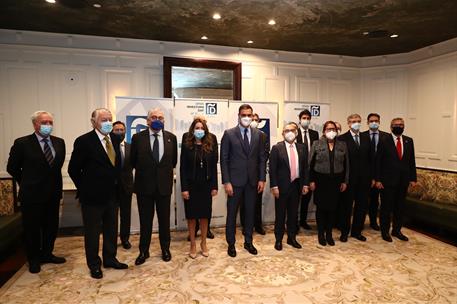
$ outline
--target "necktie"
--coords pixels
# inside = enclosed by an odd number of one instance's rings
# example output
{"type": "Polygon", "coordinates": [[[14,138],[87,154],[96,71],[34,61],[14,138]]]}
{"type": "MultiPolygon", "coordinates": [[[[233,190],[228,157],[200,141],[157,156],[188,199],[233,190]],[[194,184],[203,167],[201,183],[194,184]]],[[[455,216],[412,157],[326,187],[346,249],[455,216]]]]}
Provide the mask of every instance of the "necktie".
{"type": "Polygon", "coordinates": [[[289,148],[290,152],[290,181],[293,182],[297,177],[296,162],[297,162],[293,144],[290,144],[289,148]]]}
{"type": "Polygon", "coordinates": [[[376,137],[377,133],[372,133],[371,142],[371,148],[373,152],[376,152],[377,148],[376,143],[376,137]]]}
{"type": "Polygon", "coordinates": [[[247,151],[249,151],[250,147],[248,135],[248,130],[246,127],[244,130],[244,140],[243,138],[244,144],[245,146],[247,151]]]}
{"type": "Polygon", "coordinates": [[[400,137],[397,137],[397,141],[396,146],[398,156],[401,161],[402,158],[402,146],[401,142],[400,137]]]}
{"type": "Polygon", "coordinates": [[[356,134],[355,134],[354,138],[355,136],[355,141],[358,147],[359,146],[360,146],[359,136],[360,135],[356,134]]]}
{"type": "Polygon", "coordinates": [[[304,130],[303,144],[305,145],[309,152],[310,148],[309,150],[309,145],[307,135],[307,130],[304,130]]]}
{"type": "Polygon", "coordinates": [[[42,139],[42,141],[44,144],[44,154],[46,159],[50,166],[51,165],[52,165],[54,158],[50,147],[48,143],[48,139],[46,138],[42,139]]]}
{"type": "Polygon", "coordinates": [[[115,158],[116,158],[114,149],[108,136],[105,136],[104,139],[106,143],[106,151],[110,160],[111,163],[114,167],[115,165],[115,158]]]}
{"type": "Polygon", "coordinates": [[[158,134],[156,133],[153,134],[154,138],[153,148],[152,152],[153,158],[158,164],[159,160],[159,151],[158,134]]]}
{"type": "Polygon", "coordinates": [[[125,166],[124,165],[125,157],[125,146],[124,144],[124,149],[122,149],[122,145],[120,146],[121,158],[121,167],[125,166]]]}

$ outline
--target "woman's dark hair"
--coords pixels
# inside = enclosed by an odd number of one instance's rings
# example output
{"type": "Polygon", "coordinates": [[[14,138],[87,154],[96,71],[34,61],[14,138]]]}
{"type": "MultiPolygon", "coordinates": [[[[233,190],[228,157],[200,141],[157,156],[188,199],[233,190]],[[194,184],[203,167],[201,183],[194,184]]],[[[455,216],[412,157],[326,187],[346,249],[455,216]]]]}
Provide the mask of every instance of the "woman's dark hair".
{"type": "Polygon", "coordinates": [[[326,121],[323,126],[323,132],[325,136],[325,130],[327,129],[328,125],[333,125],[335,128],[336,131],[337,127],[334,121],[326,121]]]}
{"type": "Polygon", "coordinates": [[[187,148],[192,149],[194,148],[194,144],[196,140],[194,134],[194,129],[196,124],[198,123],[202,123],[205,134],[203,138],[201,139],[202,143],[202,148],[205,153],[209,153],[212,152],[213,148],[213,137],[209,135],[209,131],[205,120],[200,118],[195,118],[189,128],[188,135],[185,140],[185,144],[187,148]]]}

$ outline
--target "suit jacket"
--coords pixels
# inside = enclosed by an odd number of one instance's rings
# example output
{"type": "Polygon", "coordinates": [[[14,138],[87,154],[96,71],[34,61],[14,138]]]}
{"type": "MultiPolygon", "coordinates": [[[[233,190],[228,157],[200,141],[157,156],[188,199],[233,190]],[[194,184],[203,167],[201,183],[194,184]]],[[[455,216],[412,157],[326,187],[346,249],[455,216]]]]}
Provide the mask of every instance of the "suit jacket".
{"type": "MultiPolygon", "coordinates": [[[[180,169],[181,191],[189,191],[193,182],[196,176],[196,161],[197,155],[196,151],[194,147],[188,148],[185,143],[189,134],[187,131],[182,138],[181,144],[180,165],[180,169]]],[[[203,155],[207,165],[206,179],[210,186],[210,190],[217,190],[218,188],[217,168],[218,158],[218,146],[217,139],[215,135],[209,132],[208,136],[211,136],[213,140],[213,144],[212,151],[203,155]]]]}
{"type": "Polygon", "coordinates": [[[369,135],[365,133],[359,133],[360,146],[356,143],[350,131],[347,132],[339,136],[337,140],[345,142],[347,147],[349,159],[349,184],[351,185],[362,184],[366,186],[370,185],[372,179],[374,175],[372,163],[370,140],[369,135]]]}
{"type": "Polygon", "coordinates": [[[393,186],[391,187],[400,186],[407,187],[410,181],[417,181],[416,170],[414,146],[413,139],[407,136],[402,135],[403,139],[403,155],[401,161],[398,156],[395,144],[391,134],[388,136],[384,137],[379,141],[376,159],[376,181],[382,182],[383,186],[393,186]]]}
{"type": "Polygon", "coordinates": [[[77,189],[77,196],[82,204],[95,205],[107,203],[116,199],[116,193],[120,177],[120,162],[119,137],[109,133],[112,144],[116,154],[115,165],[113,166],[95,130],[82,135],[75,140],[73,150],[68,168],[68,172],[77,189]]]}
{"type": "Polygon", "coordinates": [[[32,203],[41,203],[53,200],[60,200],[62,197],[62,176],[61,171],[65,158],[66,153],[64,140],[54,136],[50,136],[51,143],[55,151],[55,156],[52,165],[49,164],[45,157],[37,137],[33,134],[16,139],[11,149],[7,165],[7,171],[19,184],[19,193],[18,200],[23,203],[27,204],[32,203]]]}
{"type": "MultiPolygon", "coordinates": [[[[288,147],[286,145],[285,141],[281,141],[272,147],[270,158],[269,168],[270,182],[270,188],[278,187],[280,193],[287,193],[291,184],[290,177],[290,169],[289,158],[287,152],[288,147]]],[[[305,147],[305,145],[297,143],[296,145],[298,156],[299,168],[300,188],[309,183],[308,159],[307,150],[305,147]]]]}
{"type": "Polygon", "coordinates": [[[220,160],[222,175],[222,181],[224,184],[229,183],[238,187],[242,187],[249,183],[251,186],[257,186],[258,181],[265,181],[266,175],[266,159],[265,146],[262,144],[261,133],[257,128],[251,128],[251,139],[249,152],[245,148],[238,124],[236,127],[226,130],[223,135],[221,142],[221,147],[220,160]]]}
{"type": "Polygon", "coordinates": [[[125,192],[129,194],[133,192],[133,169],[131,165],[130,159],[131,153],[131,146],[128,142],[124,142],[124,146],[125,152],[123,161],[121,163],[121,170],[120,183],[122,188],[125,192]]]}
{"type": "Polygon", "coordinates": [[[171,195],[174,175],[173,170],[176,166],[177,162],[177,143],[176,136],[170,132],[163,130],[164,151],[161,160],[157,163],[153,158],[150,140],[149,128],[133,135],[131,143],[131,166],[135,169],[134,192],[140,195],[153,195],[155,190],[153,185],[157,185],[157,189],[160,195],[171,195]]]}
{"type": "MultiPolygon", "coordinates": [[[[310,141],[310,147],[312,147],[313,142],[319,139],[319,133],[316,131],[308,128],[308,130],[310,141]]],[[[298,130],[297,143],[303,144],[303,135],[301,131],[301,129],[299,126],[298,130]]],[[[308,148],[305,144],[305,149],[308,150],[308,148]]],[[[310,152],[310,151],[307,151],[309,156],[310,152]]]]}
{"type": "Polygon", "coordinates": [[[261,141],[263,144],[265,151],[266,158],[266,162],[268,162],[270,151],[270,142],[269,137],[265,132],[261,131],[260,130],[261,136],[261,141]]]}

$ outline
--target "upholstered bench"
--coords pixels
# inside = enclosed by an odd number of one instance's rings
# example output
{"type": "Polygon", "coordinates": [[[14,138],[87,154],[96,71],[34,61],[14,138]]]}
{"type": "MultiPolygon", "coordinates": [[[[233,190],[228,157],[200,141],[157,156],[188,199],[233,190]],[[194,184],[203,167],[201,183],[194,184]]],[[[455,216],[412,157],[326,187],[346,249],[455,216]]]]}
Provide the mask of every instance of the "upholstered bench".
{"type": "Polygon", "coordinates": [[[5,254],[7,254],[9,250],[16,247],[21,240],[22,231],[21,218],[21,213],[17,212],[15,204],[16,202],[15,195],[16,197],[16,191],[15,186],[11,178],[0,177],[0,259],[5,254]]]}
{"type": "Polygon", "coordinates": [[[405,207],[405,219],[408,221],[418,221],[430,224],[436,227],[454,232],[457,232],[457,173],[443,171],[424,169],[417,169],[417,185],[409,189],[405,207]]]}

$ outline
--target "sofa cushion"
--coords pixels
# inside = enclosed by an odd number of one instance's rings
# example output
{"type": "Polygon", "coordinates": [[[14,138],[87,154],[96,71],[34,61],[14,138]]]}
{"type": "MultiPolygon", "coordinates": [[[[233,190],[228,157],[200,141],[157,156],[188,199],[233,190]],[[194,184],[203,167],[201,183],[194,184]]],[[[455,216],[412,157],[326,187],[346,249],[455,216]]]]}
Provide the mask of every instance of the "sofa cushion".
{"type": "Polygon", "coordinates": [[[409,187],[408,194],[409,197],[438,204],[444,204],[457,205],[457,173],[422,169],[417,169],[417,183],[415,187],[409,187]]]}
{"type": "Polygon", "coordinates": [[[0,216],[5,215],[12,215],[14,212],[14,199],[13,180],[11,179],[0,179],[0,216]]]}

